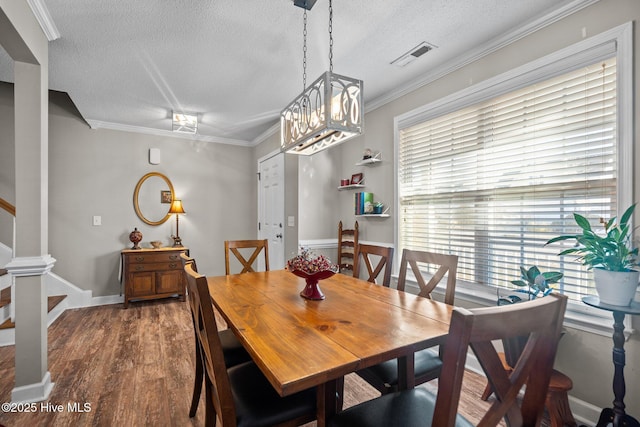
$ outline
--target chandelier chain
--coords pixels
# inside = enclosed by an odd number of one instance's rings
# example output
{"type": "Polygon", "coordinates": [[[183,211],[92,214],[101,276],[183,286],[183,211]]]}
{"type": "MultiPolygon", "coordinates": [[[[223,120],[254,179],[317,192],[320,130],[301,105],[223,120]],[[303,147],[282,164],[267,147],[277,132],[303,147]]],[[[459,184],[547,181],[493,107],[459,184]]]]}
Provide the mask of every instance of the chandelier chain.
{"type": "Polygon", "coordinates": [[[307,55],[307,11],[305,7],[304,14],[304,18],[303,41],[303,92],[305,91],[306,87],[306,77],[307,55]]]}
{"type": "Polygon", "coordinates": [[[329,71],[333,73],[333,37],[332,33],[333,25],[332,27],[333,15],[332,0],[329,0],[329,58],[330,64],[329,71]]]}

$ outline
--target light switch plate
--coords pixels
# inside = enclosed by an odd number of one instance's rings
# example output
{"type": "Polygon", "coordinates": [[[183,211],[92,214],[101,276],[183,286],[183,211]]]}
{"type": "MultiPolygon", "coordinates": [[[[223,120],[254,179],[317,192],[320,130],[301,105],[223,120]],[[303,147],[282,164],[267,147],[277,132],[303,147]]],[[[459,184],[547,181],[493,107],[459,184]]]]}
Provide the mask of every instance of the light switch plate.
{"type": "Polygon", "coordinates": [[[287,225],[290,227],[294,227],[295,225],[295,217],[293,216],[288,216],[288,220],[287,225]]]}
{"type": "Polygon", "coordinates": [[[101,226],[101,216],[93,216],[93,226],[101,226]]]}

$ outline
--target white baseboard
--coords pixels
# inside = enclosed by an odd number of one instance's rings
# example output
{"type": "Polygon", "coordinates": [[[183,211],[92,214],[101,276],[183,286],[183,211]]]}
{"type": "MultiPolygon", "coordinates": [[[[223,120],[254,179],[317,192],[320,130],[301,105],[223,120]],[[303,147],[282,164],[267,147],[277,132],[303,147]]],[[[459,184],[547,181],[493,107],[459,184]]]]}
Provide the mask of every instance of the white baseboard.
{"type": "Polygon", "coordinates": [[[92,291],[88,290],[84,290],[78,287],[61,277],[53,273],[50,273],[45,276],[45,285],[48,296],[55,295],[68,295],[65,299],[68,308],[76,308],[89,306],[91,304],[92,296],[92,291]]]}
{"type": "Polygon", "coordinates": [[[15,387],[12,391],[12,403],[26,403],[37,402],[47,400],[53,388],[54,384],[51,380],[50,373],[47,371],[42,380],[38,383],[15,387]]]}
{"type": "Polygon", "coordinates": [[[92,297],[89,306],[94,306],[109,305],[123,303],[124,301],[124,296],[120,295],[112,295],[109,296],[92,297]]]}

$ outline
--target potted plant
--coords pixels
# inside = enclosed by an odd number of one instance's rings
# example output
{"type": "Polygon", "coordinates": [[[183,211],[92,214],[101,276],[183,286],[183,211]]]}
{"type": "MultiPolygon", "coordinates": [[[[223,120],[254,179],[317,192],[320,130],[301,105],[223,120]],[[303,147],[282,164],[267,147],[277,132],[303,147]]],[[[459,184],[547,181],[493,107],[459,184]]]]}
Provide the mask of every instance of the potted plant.
{"type": "MultiPolygon", "coordinates": [[[[508,305],[530,300],[540,297],[544,297],[553,291],[551,284],[559,282],[564,273],[553,271],[542,273],[536,265],[529,268],[520,266],[521,278],[510,282],[519,287],[515,292],[522,294],[527,294],[526,298],[516,295],[510,295],[498,298],[497,305],[508,305]]],[[[514,366],[521,354],[528,340],[528,336],[518,336],[507,339],[503,339],[502,342],[505,356],[505,360],[509,366],[514,366]]]]}
{"type": "MultiPolygon", "coordinates": [[[[523,293],[527,295],[527,300],[532,300],[539,296],[545,296],[554,290],[549,285],[557,282],[563,277],[562,273],[553,271],[542,273],[537,266],[533,266],[528,269],[520,266],[521,276],[520,280],[512,280],[511,283],[522,288],[515,291],[519,293],[523,293]]],[[[510,295],[498,298],[498,305],[504,305],[511,304],[523,301],[523,298],[517,295],[510,295]]]]}
{"type": "Polygon", "coordinates": [[[567,240],[575,240],[577,246],[561,251],[558,256],[575,255],[589,270],[593,269],[597,293],[602,303],[623,306],[628,306],[633,301],[637,287],[640,273],[637,269],[640,265],[638,258],[638,248],[632,248],[632,233],[629,222],[636,205],[632,204],[623,214],[618,223],[615,216],[608,221],[603,222],[605,235],[601,236],[594,231],[586,218],[574,212],[574,218],[577,224],[582,230],[582,234],[568,235],[563,235],[550,239],[546,244],[567,240]]]}

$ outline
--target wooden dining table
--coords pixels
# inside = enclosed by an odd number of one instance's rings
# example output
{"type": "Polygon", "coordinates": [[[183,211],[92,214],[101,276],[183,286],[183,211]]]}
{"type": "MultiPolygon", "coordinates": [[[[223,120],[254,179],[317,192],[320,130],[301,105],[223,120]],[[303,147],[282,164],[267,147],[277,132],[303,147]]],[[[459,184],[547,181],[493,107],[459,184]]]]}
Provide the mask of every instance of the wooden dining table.
{"type": "Polygon", "coordinates": [[[413,352],[441,344],[447,335],[453,306],[341,274],[337,274],[320,282],[325,300],[308,300],[299,295],[306,281],[285,270],[272,271],[213,277],[207,277],[210,294],[214,305],[275,389],[283,397],[311,387],[317,387],[317,422],[320,427],[340,409],[341,399],[336,397],[342,390],[343,379],[345,375],[390,359],[399,358],[400,388],[414,387],[413,352]]]}

